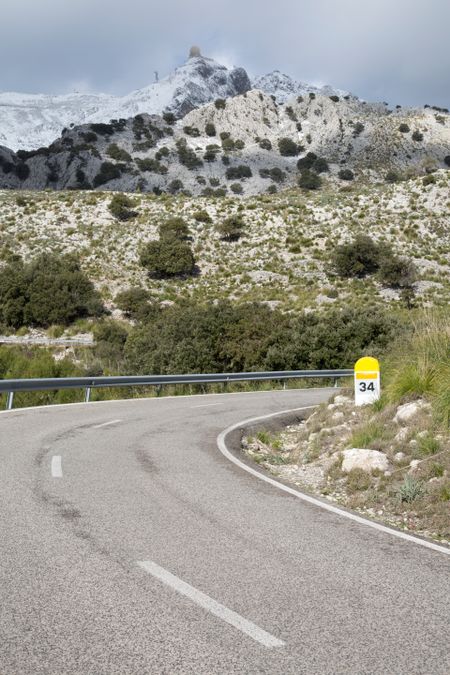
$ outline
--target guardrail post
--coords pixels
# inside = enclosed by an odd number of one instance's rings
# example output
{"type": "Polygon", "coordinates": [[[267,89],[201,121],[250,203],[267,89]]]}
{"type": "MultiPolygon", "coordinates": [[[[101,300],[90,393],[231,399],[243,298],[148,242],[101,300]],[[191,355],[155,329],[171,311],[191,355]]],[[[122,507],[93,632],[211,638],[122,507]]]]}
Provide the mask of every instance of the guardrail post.
{"type": "Polygon", "coordinates": [[[334,388],[338,388],[338,380],[339,379],[335,378],[334,383],[334,388]]]}
{"type": "Polygon", "coordinates": [[[90,401],[91,393],[91,387],[86,387],[85,392],[84,402],[87,403],[91,402],[90,401]]]}
{"type": "Polygon", "coordinates": [[[14,393],[15,392],[11,391],[7,393],[6,405],[6,409],[9,410],[13,409],[14,393]]]}

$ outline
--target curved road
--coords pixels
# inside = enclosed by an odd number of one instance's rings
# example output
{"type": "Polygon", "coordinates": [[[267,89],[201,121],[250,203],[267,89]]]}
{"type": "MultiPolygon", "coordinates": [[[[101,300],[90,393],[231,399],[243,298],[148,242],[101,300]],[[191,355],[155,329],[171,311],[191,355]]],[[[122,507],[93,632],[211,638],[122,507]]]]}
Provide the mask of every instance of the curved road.
{"type": "Polygon", "coordinates": [[[332,393],[327,389],[127,401],[14,411],[0,416],[0,671],[1,675],[254,674],[417,673],[431,675],[449,672],[449,557],[305,503],[248,474],[221,455],[215,439],[224,428],[243,419],[317,403],[332,393]]]}

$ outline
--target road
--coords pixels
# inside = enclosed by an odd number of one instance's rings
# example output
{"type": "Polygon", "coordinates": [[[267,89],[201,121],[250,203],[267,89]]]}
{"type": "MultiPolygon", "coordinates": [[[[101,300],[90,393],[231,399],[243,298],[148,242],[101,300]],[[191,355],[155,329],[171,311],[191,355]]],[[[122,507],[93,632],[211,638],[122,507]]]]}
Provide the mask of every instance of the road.
{"type": "Polygon", "coordinates": [[[15,411],[0,415],[0,675],[255,674],[417,673],[431,675],[450,672],[449,631],[449,556],[352,521],[295,498],[243,471],[218,452],[217,435],[227,427],[246,418],[311,405],[327,398],[329,390],[285,391],[113,402],[15,411]]]}

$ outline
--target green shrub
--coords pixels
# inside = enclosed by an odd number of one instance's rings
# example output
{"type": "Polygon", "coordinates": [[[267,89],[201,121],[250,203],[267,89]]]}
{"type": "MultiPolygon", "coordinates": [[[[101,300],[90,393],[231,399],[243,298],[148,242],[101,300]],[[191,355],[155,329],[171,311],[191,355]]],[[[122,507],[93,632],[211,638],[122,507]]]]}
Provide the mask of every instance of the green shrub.
{"type": "Polygon", "coordinates": [[[300,171],[306,169],[311,169],[318,158],[316,154],[313,152],[308,152],[304,157],[300,158],[297,162],[297,167],[300,171]]]}
{"type": "Polygon", "coordinates": [[[219,145],[215,144],[211,144],[206,146],[206,151],[203,157],[206,161],[211,162],[216,160],[217,156],[221,151],[221,149],[219,145]]]}
{"type": "Polygon", "coordinates": [[[245,227],[245,223],[242,217],[237,215],[235,215],[227,218],[217,225],[217,230],[221,237],[223,239],[227,241],[237,241],[243,234],[245,227]]]}
{"type": "Polygon", "coordinates": [[[93,183],[95,188],[117,178],[120,178],[122,172],[120,166],[116,164],[112,164],[111,162],[104,161],[101,165],[99,173],[95,177],[93,183]]]}
{"type": "Polygon", "coordinates": [[[388,171],[385,177],[385,181],[390,184],[399,182],[401,179],[401,177],[398,171],[394,170],[389,170],[391,171],[388,171]]]}
{"type": "Polygon", "coordinates": [[[225,152],[231,152],[235,150],[236,149],[235,142],[233,139],[229,138],[224,138],[222,141],[222,147],[225,152]]]}
{"type": "Polygon", "coordinates": [[[226,105],[226,100],[224,99],[219,98],[215,100],[214,104],[217,110],[225,109],[226,105]]]}
{"type": "Polygon", "coordinates": [[[103,308],[100,297],[93,285],[81,270],[78,262],[73,256],[60,256],[48,254],[43,254],[26,265],[19,259],[12,262],[0,271],[0,322],[17,329],[23,325],[48,327],[53,324],[67,325],[78,318],[101,315],[103,308]]]}
{"type": "Polygon", "coordinates": [[[192,137],[198,137],[200,136],[200,132],[198,128],[196,127],[188,126],[184,126],[183,129],[184,133],[192,137]]]}
{"type": "Polygon", "coordinates": [[[332,256],[332,263],[337,274],[341,277],[362,277],[375,272],[379,269],[380,249],[378,245],[367,235],[357,235],[352,242],[337,246],[332,256]]]}
{"type": "Polygon", "coordinates": [[[121,148],[115,143],[108,145],[107,154],[113,159],[117,161],[124,162],[131,162],[132,158],[128,152],[122,148],[121,148]]]}
{"type": "Polygon", "coordinates": [[[243,186],[239,183],[234,183],[230,185],[230,190],[235,194],[243,194],[243,186]]]}
{"type": "Polygon", "coordinates": [[[252,173],[251,168],[247,165],[240,165],[235,167],[230,167],[226,169],[226,178],[229,180],[237,179],[248,178],[252,177],[252,173]]]}
{"type": "Polygon", "coordinates": [[[268,150],[268,151],[272,150],[272,144],[270,140],[266,138],[265,139],[261,139],[259,142],[259,146],[261,149],[268,150]]]}
{"type": "Polygon", "coordinates": [[[318,174],[322,173],[330,171],[329,170],[329,168],[327,160],[321,157],[317,157],[313,163],[311,169],[317,173],[318,174]]]}
{"type": "Polygon", "coordinates": [[[305,169],[301,173],[298,182],[299,187],[306,190],[316,190],[320,188],[322,184],[322,180],[318,174],[310,170],[305,169]]]}
{"type": "Polygon", "coordinates": [[[283,183],[286,177],[286,173],[279,168],[275,167],[271,169],[261,169],[259,172],[261,177],[270,179],[277,183],[283,183]]]}
{"type": "Polygon", "coordinates": [[[360,122],[356,122],[353,129],[353,135],[355,138],[361,134],[364,130],[364,124],[360,122]]]}
{"type": "Polygon", "coordinates": [[[342,180],[348,181],[352,181],[354,178],[354,174],[352,170],[348,169],[341,169],[338,173],[338,177],[342,180]]]}
{"type": "Polygon", "coordinates": [[[205,126],[205,132],[207,136],[212,137],[216,136],[216,130],[215,125],[211,122],[207,122],[205,126]]]}
{"type": "Polygon", "coordinates": [[[446,166],[450,167],[450,155],[448,155],[444,157],[444,162],[446,165],[446,166]]]}
{"type": "Polygon", "coordinates": [[[114,133],[114,129],[112,125],[111,124],[99,123],[95,123],[90,125],[90,130],[96,134],[104,136],[112,135],[114,133]]]}
{"type": "Polygon", "coordinates": [[[176,238],[180,240],[187,240],[190,234],[188,225],[185,220],[181,217],[171,217],[162,223],[159,227],[159,234],[161,238],[167,236],[176,238]]]}
{"type": "Polygon", "coordinates": [[[371,483],[371,479],[369,474],[362,469],[358,468],[354,468],[348,473],[346,481],[346,489],[350,494],[361,491],[366,490],[370,487],[371,483]]]}
{"type": "Polygon", "coordinates": [[[207,223],[213,222],[210,216],[206,210],[201,210],[196,212],[193,214],[193,218],[198,222],[207,223]]]}
{"type": "Polygon", "coordinates": [[[399,126],[399,131],[402,133],[407,133],[410,131],[410,127],[405,123],[401,123],[399,126]]]}
{"type": "Polygon", "coordinates": [[[298,144],[293,141],[292,139],[284,137],[284,138],[279,139],[278,143],[278,147],[279,151],[282,156],[297,156],[300,151],[298,144]]]}
{"type": "Polygon", "coordinates": [[[168,173],[168,168],[164,165],[159,162],[155,154],[155,159],[149,158],[139,159],[141,158],[136,158],[136,164],[140,171],[146,172],[151,172],[159,174],[164,175],[168,173]]]}
{"type": "Polygon", "coordinates": [[[175,194],[183,190],[184,186],[183,182],[179,179],[174,179],[168,184],[167,189],[170,194],[175,194]]]}
{"type": "Polygon", "coordinates": [[[379,256],[379,274],[381,282],[386,285],[393,288],[406,288],[411,287],[417,278],[417,274],[416,269],[413,263],[405,258],[399,257],[391,254],[389,255],[383,255],[379,256]]]}
{"type": "Polygon", "coordinates": [[[162,116],[164,121],[168,124],[171,125],[175,124],[176,120],[175,114],[169,111],[165,111],[162,116]]]}
{"type": "Polygon", "coordinates": [[[203,166],[203,162],[196,154],[192,149],[188,147],[185,139],[179,139],[176,143],[177,150],[178,156],[180,163],[187,167],[189,170],[193,170],[202,166],[203,166]]]}
{"type": "Polygon", "coordinates": [[[406,476],[403,483],[399,489],[398,493],[401,501],[404,502],[411,503],[417,499],[423,496],[424,493],[423,482],[416,479],[410,476],[406,476]]]}
{"type": "Polygon", "coordinates": [[[422,183],[425,187],[431,184],[435,184],[436,183],[436,179],[434,175],[432,174],[428,174],[422,179],[422,183]]]}
{"type": "Polygon", "coordinates": [[[159,278],[167,278],[181,276],[192,275],[195,270],[195,260],[190,246],[188,242],[180,240],[179,238],[167,235],[161,238],[157,241],[148,242],[142,249],[140,253],[140,263],[148,272],[152,277],[159,278]]]}
{"type": "Polygon", "coordinates": [[[137,216],[137,212],[131,209],[135,204],[127,195],[120,193],[115,193],[108,207],[111,213],[117,220],[122,221],[126,221],[131,219],[137,216]]]}
{"type": "Polygon", "coordinates": [[[329,95],[330,100],[332,100],[334,102],[339,102],[339,96],[335,95],[331,95],[330,97],[329,95]]]}
{"type": "Polygon", "coordinates": [[[421,142],[423,139],[424,138],[423,133],[417,130],[415,130],[412,135],[412,139],[417,142],[421,142]]]}
{"type": "Polygon", "coordinates": [[[139,287],[134,287],[121,292],[116,296],[114,301],[118,308],[122,310],[127,318],[138,321],[141,321],[147,318],[152,309],[150,304],[151,296],[147,290],[139,287]]]}

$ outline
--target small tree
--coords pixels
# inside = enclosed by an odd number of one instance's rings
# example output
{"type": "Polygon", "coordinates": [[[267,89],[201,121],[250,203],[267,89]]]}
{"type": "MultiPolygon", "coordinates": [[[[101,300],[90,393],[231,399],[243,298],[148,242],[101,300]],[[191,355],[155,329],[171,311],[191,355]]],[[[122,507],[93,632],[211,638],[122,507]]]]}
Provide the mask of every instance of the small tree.
{"type": "Polygon", "coordinates": [[[215,100],[214,104],[216,108],[216,109],[220,110],[221,109],[225,109],[226,105],[226,100],[224,99],[219,98],[215,100]]]}
{"type": "Polygon", "coordinates": [[[352,181],[354,178],[354,174],[352,170],[348,169],[341,169],[338,173],[338,177],[342,180],[348,181],[352,181]]]}
{"type": "Polygon", "coordinates": [[[160,240],[148,242],[142,249],[140,253],[140,264],[146,268],[151,277],[160,278],[169,278],[179,276],[192,275],[195,270],[195,260],[189,243],[172,236],[164,236],[160,240]]]}
{"type": "Polygon", "coordinates": [[[216,130],[215,125],[211,122],[207,122],[205,126],[205,132],[207,136],[212,137],[216,136],[216,130]]]}
{"type": "Polygon", "coordinates": [[[115,193],[108,207],[111,213],[117,220],[122,221],[126,221],[131,219],[137,216],[137,212],[131,209],[135,204],[127,195],[120,193],[115,193]]]}
{"type": "Polygon", "coordinates": [[[190,234],[188,225],[184,219],[180,217],[171,217],[159,226],[159,234],[161,238],[168,236],[176,238],[180,240],[187,240],[190,234]]]}
{"type": "Polygon", "coordinates": [[[301,174],[298,180],[298,184],[302,189],[311,190],[315,190],[321,188],[322,181],[319,175],[311,170],[305,169],[301,174]]]}
{"type": "Polygon", "coordinates": [[[379,267],[379,274],[381,282],[387,286],[400,289],[411,288],[416,280],[417,276],[415,265],[410,261],[405,258],[392,255],[390,256],[381,256],[379,267]]]}
{"type": "Polygon", "coordinates": [[[242,217],[238,215],[234,215],[227,218],[219,224],[218,223],[217,230],[221,237],[221,238],[227,241],[237,241],[242,235],[245,227],[245,223],[242,217]]]}
{"type": "Polygon", "coordinates": [[[298,144],[293,141],[292,139],[284,137],[284,138],[279,139],[278,144],[279,151],[282,156],[297,156],[299,153],[299,148],[298,144]]]}
{"type": "Polygon", "coordinates": [[[333,266],[338,276],[346,278],[355,277],[362,277],[375,272],[379,269],[380,248],[368,235],[357,235],[353,241],[349,243],[337,246],[332,257],[333,266]]]}

